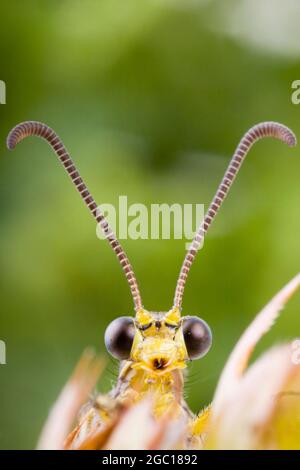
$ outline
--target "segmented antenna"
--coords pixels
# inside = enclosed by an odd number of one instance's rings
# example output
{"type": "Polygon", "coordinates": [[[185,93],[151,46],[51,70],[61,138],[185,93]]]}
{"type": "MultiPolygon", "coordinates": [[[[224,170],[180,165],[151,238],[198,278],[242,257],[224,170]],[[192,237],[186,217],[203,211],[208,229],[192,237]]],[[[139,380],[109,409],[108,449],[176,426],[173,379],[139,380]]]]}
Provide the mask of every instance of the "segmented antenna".
{"type": "Polygon", "coordinates": [[[26,137],[35,135],[44,139],[49,143],[67,172],[83,200],[93,216],[100,225],[109,243],[116,254],[119,261],[123,269],[131,290],[135,306],[136,311],[142,310],[142,302],[136,278],[131,265],[124,250],[109,226],[104,216],[99,210],[95,201],[81,177],[72,159],[67,150],[58,136],[52,129],[45,124],[34,121],[28,121],[19,124],[11,130],[7,138],[7,146],[10,150],[14,149],[16,145],[26,137]]]}
{"type": "Polygon", "coordinates": [[[263,122],[252,127],[244,136],[241,140],[231,160],[223,178],[201,224],[185,257],[177,283],[174,299],[174,308],[181,308],[184,290],[189,271],[199,249],[202,245],[205,236],[208,230],[220,208],[249,150],[256,141],[264,137],[274,137],[282,141],[291,147],[296,145],[296,137],[290,129],[280,123],[272,122],[263,122]]]}

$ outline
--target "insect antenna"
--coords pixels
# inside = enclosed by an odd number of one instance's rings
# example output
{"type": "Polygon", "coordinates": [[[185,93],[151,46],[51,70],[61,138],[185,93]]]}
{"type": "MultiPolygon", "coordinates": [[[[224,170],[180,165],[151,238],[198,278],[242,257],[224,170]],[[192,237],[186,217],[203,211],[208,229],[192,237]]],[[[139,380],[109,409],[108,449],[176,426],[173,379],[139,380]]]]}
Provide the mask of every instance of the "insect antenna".
{"type": "Polygon", "coordinates": [[[109,243],[116,255],[122,267],[131,290],[132,295],[134,302],[136,312],[142,309],[142,302],[136,278],[133,269],[125,252],[109,225],[104,216],[99,210],[95,201],[80,175],[71,157],[58,135],[49,127],[41,122],[31,121],[27,121],[19,124],[11,130],[7,138],[7,147],[11,150],[26,137],[31,136],[37,136],[45,139],[52,148],[65,169],[92,215],[100,225],[109,243]]]}
{"type": "Polygon", "coordinates": [[[206,234],[220,208],[230,189],[241,166],[248,152],[254,143],[264,137],[273,137],[282,141],[291,147],[296,145],[296,138],[293,132],[288,128],[280,123],[272,122],[264,122],[254,126],[246,132],[236,149],[223,178],[198,230],[185,257],[179,276],[176,287],[174,299],[174,309],[181,309],[184,290],[187,278],[191,267],[198,251],[202,246],[206,234]]]}

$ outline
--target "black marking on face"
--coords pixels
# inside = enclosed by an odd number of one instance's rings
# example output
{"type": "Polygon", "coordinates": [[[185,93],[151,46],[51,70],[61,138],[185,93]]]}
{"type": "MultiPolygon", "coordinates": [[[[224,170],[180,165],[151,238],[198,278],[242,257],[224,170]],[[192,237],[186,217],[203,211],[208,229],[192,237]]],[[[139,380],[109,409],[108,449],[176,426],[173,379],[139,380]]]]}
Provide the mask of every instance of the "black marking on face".
{"type": "Polygon", "coordinates": [[[166,360],[164,358],[160,358],[158,359],[154,359],[153,364],[154,369],[159,370],[164,368],[166,364],[166,360]]]}
{"type": "Polygon", "coordinates": [[[179,325],[175,325],[165,322],[165,326],[169,328],[174,330],[178,329],[179,325]]]}
{"type": "Polygon", "coordinates": [[[149,322],[151,323],[145,325],[139,326],[138,325],[139,330],[144,331],[148,329],[152,326],[152,322],[149,322]]]}

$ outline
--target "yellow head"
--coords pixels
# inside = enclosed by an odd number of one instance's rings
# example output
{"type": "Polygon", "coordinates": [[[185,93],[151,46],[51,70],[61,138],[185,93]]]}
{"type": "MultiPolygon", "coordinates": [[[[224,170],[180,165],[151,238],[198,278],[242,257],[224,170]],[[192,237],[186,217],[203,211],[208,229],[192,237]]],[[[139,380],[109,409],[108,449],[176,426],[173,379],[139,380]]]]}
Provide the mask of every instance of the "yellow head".
{"type": "Polygon", "coordinates": [[[143,370],[150,376],[162,376],[172,371],[185,368],[187,361],[204,356],[208,351],[211,345],[211,332],[207,324],[199,318],[190,316],[181,318],[179,309],[175,308],[167,312],[151,312],[141,309],[137,312],[136,318],[128,317],[121,317],[114,320],[108,327],[105,334],[105,343],[108,350],[114,357],[128,361],[132,369],[143,370]]]}

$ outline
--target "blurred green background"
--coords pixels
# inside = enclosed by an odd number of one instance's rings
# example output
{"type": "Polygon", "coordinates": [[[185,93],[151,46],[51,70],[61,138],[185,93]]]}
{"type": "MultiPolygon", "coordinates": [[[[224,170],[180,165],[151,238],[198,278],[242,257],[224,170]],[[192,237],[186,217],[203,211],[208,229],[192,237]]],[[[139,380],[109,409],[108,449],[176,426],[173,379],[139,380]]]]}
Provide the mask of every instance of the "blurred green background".
{"type": "MultiPolygon", "coordinates": [[[[115,256],[105,241],[99,241],[95,235],[95,224],[47,145],[37,139],[28,139],[11,154],[5,149],[5,138],[11,127],[23,120],[41,120],[53,127],[63,139],[98,202],[117,204],[119,194],[127,195],[129,203],[209,203],[238,141],[249,127],[262,120],[278,120],[288,125],[300,136],[300,106],[291,104],[291,82],[300,78],[300,7],[298,1],[241,0],[237,1],[155,0],[73,0],[41,2],[1,1],[0,56],[0,78],[7,83],[7,104],[0,106],[1,299],[0,338],[7,344],[7,365],[0,366],[0,448],[33,448],[48,412],[84,348],[89,344],[104,353],[103,336],[106,325],[116,316],[133,314],[129,290],[115,256]]],[[[299,232],[300,228],[300,149],[290,149],[279,142],[265,140],[253,149],[218,217],[193,268],[186,289],[183,314],[199,314],[210,323],[215,342],[207,357],[192,364],[187,387],[188,402],[195,412],[210,402],[221,370],[233,346],[246,326],[272,295],[300,270],[299,232]]],[[[176,281],[185,251],[185,242],[181,240],[125,240],[123,244],[136,271],[146,309],[165,310],[170,309],[176,281]]],[[[272,331],[260,344],[256,355],[272,344],[300,335],[299,295],[292,300],[272,331]]],[[[97,389],[109,390],[117,370],[116,364],[108,358],[108,368],[97,389]]]]}

